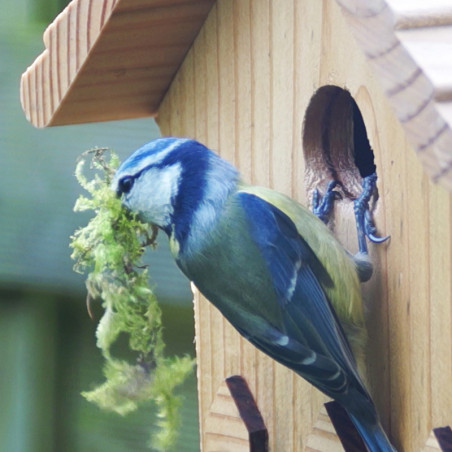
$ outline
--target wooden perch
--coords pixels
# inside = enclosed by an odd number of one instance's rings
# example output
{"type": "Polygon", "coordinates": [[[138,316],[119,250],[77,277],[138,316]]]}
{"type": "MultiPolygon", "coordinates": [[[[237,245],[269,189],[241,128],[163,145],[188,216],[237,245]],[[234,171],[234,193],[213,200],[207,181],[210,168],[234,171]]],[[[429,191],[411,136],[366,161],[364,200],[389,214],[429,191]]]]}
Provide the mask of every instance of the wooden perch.
{"type": "Polygon", "coordinates": [[[452,431],[450,427],[448,426],[444,427],[434,428],[433,432],[440,447],[442,452],[452,452],[452,432],[452,431]]]}
{"type": "MultiPolygon", "coordinates": [[[[228,452],[268,452],[268,433],[259,410],[244,378],[236,375],[228,378],[222,382],[206,418],[204,428],[206,451],[211,452],[217,451],[228,452]]],[[[305,452],[367,452],[367,448],[345,410],[335,401],[326,402],[320,413],[311,433],[307,438],[305,452]]],[[[421,452],[452,452],[452,430],[447,426],[433,429],[424,447],[421,452]]]]}
{"type": "MultiPolygon", "coordinates": [[[[346,452],[367,452],[367,448],[353,424],[347,413],[337,402],[332,401],[325,404],[325,407],[338,436],[346,452]]],[[[449,426],[433,429],[422,452],[452,452],[452,431],[449,426]]],[[[321,449],[326,451],[327,449],[321,449]]]]}
{"type": "MultiPolygon", "coordinates": [[[[266,452],[268,448],[268,434],[262,417],[246,382],[242,376],[232,376],[223,381],[218,390],[205,421],[204,429],[206,452],[220,451],[225,452],[266,452]]],[[[364,444],[344,409],[335,402],[328,402],[321,411],[311,433],[307,438],[306,452],[342,452],[344,448],[348,452],[367,452],[364,444]]]]}
{"type": "Polygon", "coordinates": [[[241,376],[232,376],[222,382],[205,421],[206,451],[211,452],[215,451],[232,452],[266,452],[268,448],[268,435],[264,422],[246,382],[241,376]]]}
{"type": "Polygon", "coordinates": [[[307,437],[305,452],[343,452],[344,448],[340,439],[336,432],[326,409],[327,404],[323,405],[314,424],[312,431],[307,437]]]}
{"type": "Polygon", "coordinates": [[[46,49],[24,73],[21,80],[21,102],[28,120],[38,127],[131,118],[156,114],[161,101],[214,2],[213,0],[95,0],[73,0],[45,31],[43,39],[46,49]]]}
{"type": "Polygon", "coordinates": [[[344,408],[336,402],[332,401],[325,404],[325,407],[338,436],[340,439],[345,451],[350,452],[366,452],[367,450],[365,445],[359,434],[344,408]]]}

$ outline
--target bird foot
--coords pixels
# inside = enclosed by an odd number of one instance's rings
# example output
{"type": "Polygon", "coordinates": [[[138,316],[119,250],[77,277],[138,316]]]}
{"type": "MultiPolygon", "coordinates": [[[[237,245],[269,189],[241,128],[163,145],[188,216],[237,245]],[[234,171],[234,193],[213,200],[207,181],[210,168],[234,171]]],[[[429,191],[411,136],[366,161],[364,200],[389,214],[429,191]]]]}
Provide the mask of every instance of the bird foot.
{"type": "Polygon", "coordinates": [[[354,210],[358,239],[358,245],[359,253],[368,254],[368,251],[366,238],[375,243],[381,243],[389,239],[390,236],[385,236],[381,237],[377,235],[376,227],[370,211],[369,201],[375,193],[377,177],[376,172],[362,179],[362,190],[360,195],[354,200],[354,210]]]}
{"type": "Polygon", "coordinates": [[[320,195],[319,191],[317,188],[313,191],[312,202],[312,211],[323,223],[327,224],[330,219],[334,204],[335,200],[342,199],[341,193],[333,189],[340,184],[337,180],[333,180],[328,183],[327,189],[324,195],[320,195]]]}

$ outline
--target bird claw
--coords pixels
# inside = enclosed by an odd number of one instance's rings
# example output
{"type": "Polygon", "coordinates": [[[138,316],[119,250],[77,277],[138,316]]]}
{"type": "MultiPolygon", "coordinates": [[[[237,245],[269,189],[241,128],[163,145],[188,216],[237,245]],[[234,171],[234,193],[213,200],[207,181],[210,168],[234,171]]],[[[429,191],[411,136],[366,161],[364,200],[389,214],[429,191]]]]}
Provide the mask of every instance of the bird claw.
{"type": "Polygon", "coordinates": [[[364,228],[365,234],[369,240],[373,242],[374,243],[382,243],[389,239],[390,237],[389,235],[385,236],[379,236],[376,234],[377,230],[370,212],[371,211],[367,210],[365,211],[364,222],[364,228]]]}
{"type": "MultiPolygon", "coordinates": [[[[354,201],[354,210],[358,240],[358,253],[354,256],[354,260],[360,281],[364,282],[369,280],[373,272],[373,266],[369,259],[367,243],[367,239],[374,243],[382,243],[390,238],[390,236],[379,236],[372,216],[369,204],[371,199],[375,194],[377,177],[374,173],[362,179],[362,190],[360,194],[354,201]]],[[[341,183],[336,180],[331,180],[328,185],[325,194],[321,195],[318,189],[313,190],[312,203],[312,211],[323,223],[328,223],[332,213],[335,201],[342,198],[341,192],[334,190],[341,183]]]]}
{"type": "Polygon", "coordinates": [[[337,180],[333,180],[328,183],[327,189],[324,195],[320,195],[319,191],[317,188],[313,191],[312,202],[312,211],[322,222],[326,224],[330,219],[334,204],[335,200],[342,199],[341,193],[333,189],[340,184],[337,180]]]}
{"type": "Polygon", "coordinates": [[[354,202],[354,209],[358,240],[358,248],[360,253],[368,254],[368,251],[366,237],[371,241],[375,243],[381,243],[389,239],[390,236],[385,236],[381,237],[376,234],[377,231],[370,211],[369,202],[375,192],[377,178],[376,173],[370,174],[372,175],[367,176],[362,179],[362,191],[358,198],[354,202]]]}

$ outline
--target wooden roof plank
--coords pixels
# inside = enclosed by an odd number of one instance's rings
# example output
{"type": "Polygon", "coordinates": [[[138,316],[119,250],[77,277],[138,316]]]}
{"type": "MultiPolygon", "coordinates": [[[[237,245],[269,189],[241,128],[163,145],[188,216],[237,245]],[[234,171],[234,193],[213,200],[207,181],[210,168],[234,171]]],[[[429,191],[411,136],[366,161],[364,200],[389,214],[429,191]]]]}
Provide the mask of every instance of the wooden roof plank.
{"type": "Polygon", "coordinates": [[[448,24],[452,23],[452,6],[450,0],[429,0],[428,2],[424,0],[386,0],[394,15],[395,29],[401,29],[408,28],[438,26],[444,24],[448,24]]]}
{"type": "Polygon", "coordinates": [[[445,0],[433,0],[427,4],[418,0],[337,0],[357,40],[367,57],[376,75],[379,79],[384,92],[426,171],[433,181],[442,183],[447,189],[452,190],[452,132],[450,115],[448,104],[452,97],[451,65],[449,56],[452,46],[452,10],[445,0]]]}
{"type": "Polygon", "coordinates": [[[450,25],[443,25],[436,27],[426,27],[405,29],[397,33],[398,37],[409,52],[418,65],[432,82],[434,89],[435,99],[446,100],[452,100],[452,24],[450,25]]]}
{"type": "Polygon", "coordinates": [[[28,120],[38,127],[139,117],[155,114],[163,97],[215,0],[73,0],[48,28],[44,34],[45,50],[25,72],[21,80],[21,102],[28,120]]]}

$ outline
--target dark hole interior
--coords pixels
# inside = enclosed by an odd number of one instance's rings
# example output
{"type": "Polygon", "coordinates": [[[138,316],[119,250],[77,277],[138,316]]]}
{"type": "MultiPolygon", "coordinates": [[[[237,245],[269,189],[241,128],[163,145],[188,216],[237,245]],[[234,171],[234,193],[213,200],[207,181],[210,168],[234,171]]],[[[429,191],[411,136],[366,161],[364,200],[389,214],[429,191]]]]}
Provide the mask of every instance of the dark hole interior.
{"type": "Polygon", "coordinates": [[[362,178],[368,176],[376,171],[376,167],[374,161],[374,154],[368,139],[366,129],[362,115],[354,99],[352,97],[353,130],[353,137],[354,161],[362,178]]]}
{"type": "Polygon", "coordinates": [[[361,179],[376,172],[376,168],[373,151],[370,144],[362,114],[356,102],[347,90],[334,85],[326,85],[321,87],[314,93],[306,110],[303,127],[303,148],[306,165],[306,185],[308,193],[318,188],[324,189],[331,180],[336,180],[340,183],[344,196],[352,200],[361,193],[361,179]]]}

